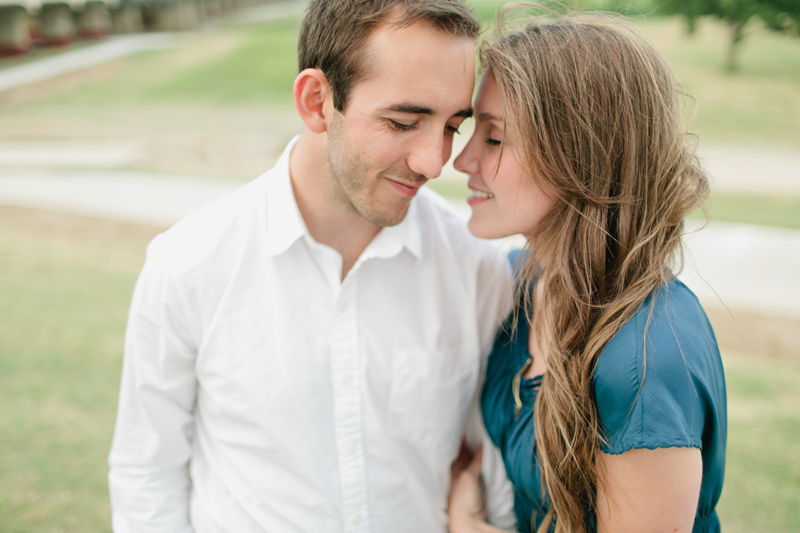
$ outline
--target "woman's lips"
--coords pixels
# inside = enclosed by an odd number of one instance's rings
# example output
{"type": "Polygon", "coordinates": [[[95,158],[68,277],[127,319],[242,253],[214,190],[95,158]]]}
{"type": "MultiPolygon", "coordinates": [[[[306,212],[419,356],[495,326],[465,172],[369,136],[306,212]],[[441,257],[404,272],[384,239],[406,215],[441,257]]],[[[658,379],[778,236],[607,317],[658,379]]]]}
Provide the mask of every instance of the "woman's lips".
{"type": "Polygon", "coordinates": [[[488,201],[494,198],[494,194],[476,188],[472,186],[468,186],[472,193],[467,200],[468,205],[472,206],[479,205],[488,201]]]}

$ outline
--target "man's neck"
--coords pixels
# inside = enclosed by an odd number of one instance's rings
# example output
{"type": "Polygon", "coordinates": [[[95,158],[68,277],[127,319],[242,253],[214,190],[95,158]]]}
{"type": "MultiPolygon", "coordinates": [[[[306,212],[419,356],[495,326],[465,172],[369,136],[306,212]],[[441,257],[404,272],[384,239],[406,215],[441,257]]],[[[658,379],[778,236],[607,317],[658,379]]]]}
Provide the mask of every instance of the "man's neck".
{"type": "Polygon", "coordinates": [[[311,237],[316,241],[334,249],[342,256],[342,281],[365,249],[378,233],[381,228],[365,219],[356,212],[336,200],[336,194],[333,190],[323,138],[304,131],[292,150],[290,158],[290,176],[298,207],[311,237]]]}

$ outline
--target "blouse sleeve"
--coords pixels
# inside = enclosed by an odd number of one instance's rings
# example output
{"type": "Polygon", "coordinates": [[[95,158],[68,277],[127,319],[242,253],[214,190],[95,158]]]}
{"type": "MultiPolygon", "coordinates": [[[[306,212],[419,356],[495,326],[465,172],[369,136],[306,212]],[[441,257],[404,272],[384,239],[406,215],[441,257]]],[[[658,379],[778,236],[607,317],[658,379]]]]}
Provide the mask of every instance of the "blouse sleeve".
{"type": "Polygon", "coordinates": [[[714,361],[719,361],[719,354],[711,328],[703,311],[693,294],[681,284],[671,283],[646,301],[633,317],[623,326],[606,347],[599,358],[594,377],[594,388],[599,417],[606,439],[602,446],[604,453],[620,454],[631,449],[681,447],[696,447],[702,450],[704,429],[715,411],[717,393],[714,361]],[[645,352],[645,328],[647,348],[645,352]]]}

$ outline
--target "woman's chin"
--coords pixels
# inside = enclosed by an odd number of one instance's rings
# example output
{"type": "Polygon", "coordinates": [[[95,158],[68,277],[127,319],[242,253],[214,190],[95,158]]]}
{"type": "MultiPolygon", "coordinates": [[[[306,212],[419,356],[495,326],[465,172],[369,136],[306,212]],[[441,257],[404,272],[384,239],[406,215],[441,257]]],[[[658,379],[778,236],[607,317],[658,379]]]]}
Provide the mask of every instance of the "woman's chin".
{"type": "Polygon", "coordinates": [[[498,239],[508,237],[515,233],[504,232],[501,228],[492,227],[490,224],[487,224],[473,213],[473,215],[468,222],[468,229],[474,236],[483,239],[498,239]]]}

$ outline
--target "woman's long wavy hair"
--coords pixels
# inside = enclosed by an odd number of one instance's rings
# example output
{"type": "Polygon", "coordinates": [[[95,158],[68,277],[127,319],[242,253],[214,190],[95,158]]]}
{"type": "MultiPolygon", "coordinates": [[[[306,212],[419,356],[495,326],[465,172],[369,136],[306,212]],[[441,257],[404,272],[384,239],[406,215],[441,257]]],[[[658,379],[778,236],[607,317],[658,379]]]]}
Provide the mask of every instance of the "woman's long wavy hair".
{"type": "Polygon", "coordinates": [[[666,62],[646,39],[615,19],[583,16],[549,16],[533,19],[524,30],[508,31],[499,22],[500,34],[481,48],[482,67],[496,79],[502,102],[506,136],[522,148],[527,166],[537,183],[558,200],[530,237],[517,288],[519,295],[530,294],[535,273],[541,273],[542,297],[538,310],[528,303],[522,310],[533,325],[540,353],[546,353],[546,370],[535,406],[536,449],[551,508],[538,532],[545,532],[556,515],[556,533],[586,531],[586,509],[596,512],[598,477],[596,459],[603,439],[592,388],[593,375],[600,352],[651,293],[679,272],[683,259],[681,240],[685,216],[703,203],[708,193],[708,181],[696,158],[681,117],[686,98],[666,62]]]}

